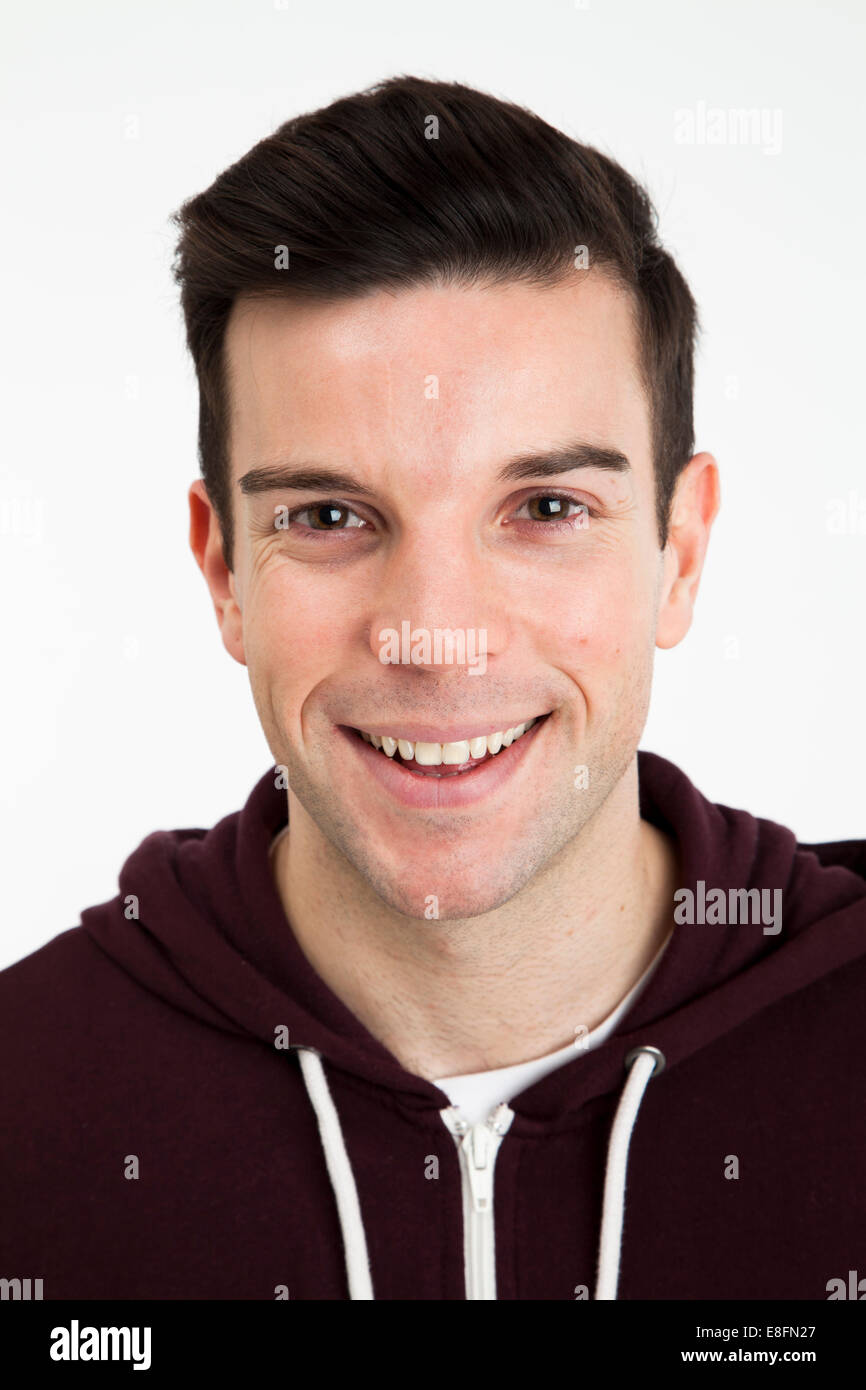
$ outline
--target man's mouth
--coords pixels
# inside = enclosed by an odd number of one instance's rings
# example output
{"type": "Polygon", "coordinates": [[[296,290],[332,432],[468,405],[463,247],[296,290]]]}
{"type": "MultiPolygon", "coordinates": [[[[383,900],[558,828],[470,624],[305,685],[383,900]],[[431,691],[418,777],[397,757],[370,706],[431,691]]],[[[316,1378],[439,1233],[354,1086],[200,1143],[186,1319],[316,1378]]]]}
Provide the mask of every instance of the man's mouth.
{"type": "Polygon", "coordinates": [[[542,715],[531,717],[520,724],[467,739],[449,743],[421,742],[402,737],[397,731],[382,736],[346,725],[352,734],[368,743],[385,757],[404,767],[407,771],[423,777],[440,779],[464,776],[519,740],[534,727],[548,718],[550,711],[542,715]]]}

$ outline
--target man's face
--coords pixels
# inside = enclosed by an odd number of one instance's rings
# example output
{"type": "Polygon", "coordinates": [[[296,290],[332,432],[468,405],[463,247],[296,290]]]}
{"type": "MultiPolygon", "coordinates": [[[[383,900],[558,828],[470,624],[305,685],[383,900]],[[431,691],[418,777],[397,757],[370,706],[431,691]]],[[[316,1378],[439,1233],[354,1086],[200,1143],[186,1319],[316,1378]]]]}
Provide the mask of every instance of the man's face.
{"type": "Polygon", "coordinates": [[[227,332],[232,402],[233,573],[214,589],[227,648],[248,667],[256,707],[276,763],[288,767],[290,825],[317,842],[319,864],[343,855],[387,904],[409,915],[451,917],[471,916],[504,904],[581,831],[632,763],[648,711],[654,645],[674,645],[688,624],[659,634],[659,612],[671,583],[657,533],[648,405],[639,383],[630,299],[607,279],[583,272],[563,287],[426,288],[310,307],[279,301],[236,303],[227,332]],[[501,751],[458,771],[483,745],[446,750],[457,762],[407,765],[362,739],[357,730],[423,744],[457,744],[541,720],[501,751]],[[623,455],[629,467],[574,467],[554,475],[530,465],[503,477],[507,465],[578,444],[623,455]],[[342,484],[294,487],[261,471],[347,474],[342,484]]]}

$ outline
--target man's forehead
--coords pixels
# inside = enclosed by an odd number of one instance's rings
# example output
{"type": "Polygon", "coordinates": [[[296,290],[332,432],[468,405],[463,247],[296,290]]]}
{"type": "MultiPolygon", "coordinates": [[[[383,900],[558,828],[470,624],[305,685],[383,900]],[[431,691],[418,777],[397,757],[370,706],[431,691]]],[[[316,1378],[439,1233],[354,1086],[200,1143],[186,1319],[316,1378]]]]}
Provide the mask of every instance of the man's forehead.
{"type": "Polygon", "coordinates": [[[540,286],[514,281],[492,286],[440,282],[394,290],[379,288],[355,297],[322,301],[299,300],[286,296],[241,296],[233,305],[226,333],[227,349],[235,373],[257,352],[283,348],[288,356],[299,344],[336,365],[392,356],[409,358],[448,347],[455,355],[455,364],[496,348],[507,354],[516,326],[522,333],[516,352],[542,348],[550,337],[634,346],[634,296],[601,271],[575,270],[574,275],[555,286],[540,286]]]}
{"type": "Polygon", "coordinates": [[[240,301],[233,309],[226,340],[230,385],[234,479],[288,457],[331,459],[399,454],[412,439],[420,452],[466,450],[499,463],[539,441],[570,443],[575,437],[626,454],[643,451],[647,429],[647,406],[639,377],[631,296],[606,278],[579,273],[583,277],[553,289],[511,283],[493,287],[434,286],[396,292],[374,291],[359,299],[313,304],[282,300],[240,301]]]}

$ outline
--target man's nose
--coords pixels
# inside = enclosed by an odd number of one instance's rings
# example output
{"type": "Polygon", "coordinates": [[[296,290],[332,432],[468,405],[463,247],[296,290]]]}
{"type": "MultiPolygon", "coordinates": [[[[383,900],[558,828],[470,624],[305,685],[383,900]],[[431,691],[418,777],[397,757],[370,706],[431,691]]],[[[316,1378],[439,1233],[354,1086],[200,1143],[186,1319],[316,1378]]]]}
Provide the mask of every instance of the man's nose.
{"type": "Polygon", "coordinates": [[[427,534],[415,537],[404,537],[388,559],[371,616],[369,638],[371,649],[379,661],[388,644],[393,653],[395,633],[400,644],[401,661],[405,663],[406,634],[412,646],[411,664],[442,672],[469,662],[481,652],[490,659],[504,651],[507,640],[508,611],[506,597],[497,591],[495,573],[488,557],[471,540],[458,543],[453,534],[427,534]]]}

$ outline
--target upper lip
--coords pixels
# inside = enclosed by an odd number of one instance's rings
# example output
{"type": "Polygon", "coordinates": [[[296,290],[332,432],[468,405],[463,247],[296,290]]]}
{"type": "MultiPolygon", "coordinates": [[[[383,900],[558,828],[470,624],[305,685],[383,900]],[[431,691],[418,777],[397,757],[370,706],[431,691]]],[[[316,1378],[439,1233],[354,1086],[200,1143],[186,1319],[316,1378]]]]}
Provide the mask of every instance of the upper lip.
{"type": "Polygon", "coordinates": [[[543,718],[548,711],[535,715],[527,712],[499,723],[495,720],[485,721],[484,717],[454,726],[433,726],[397,718],[388,722],[357,723],[345,726],[381,737],[390,736],[403,738],[411,742],[452,743],[467,741],[476,737],[487,736],[499,731],[503,732],[520,724],[543,718]]]}

